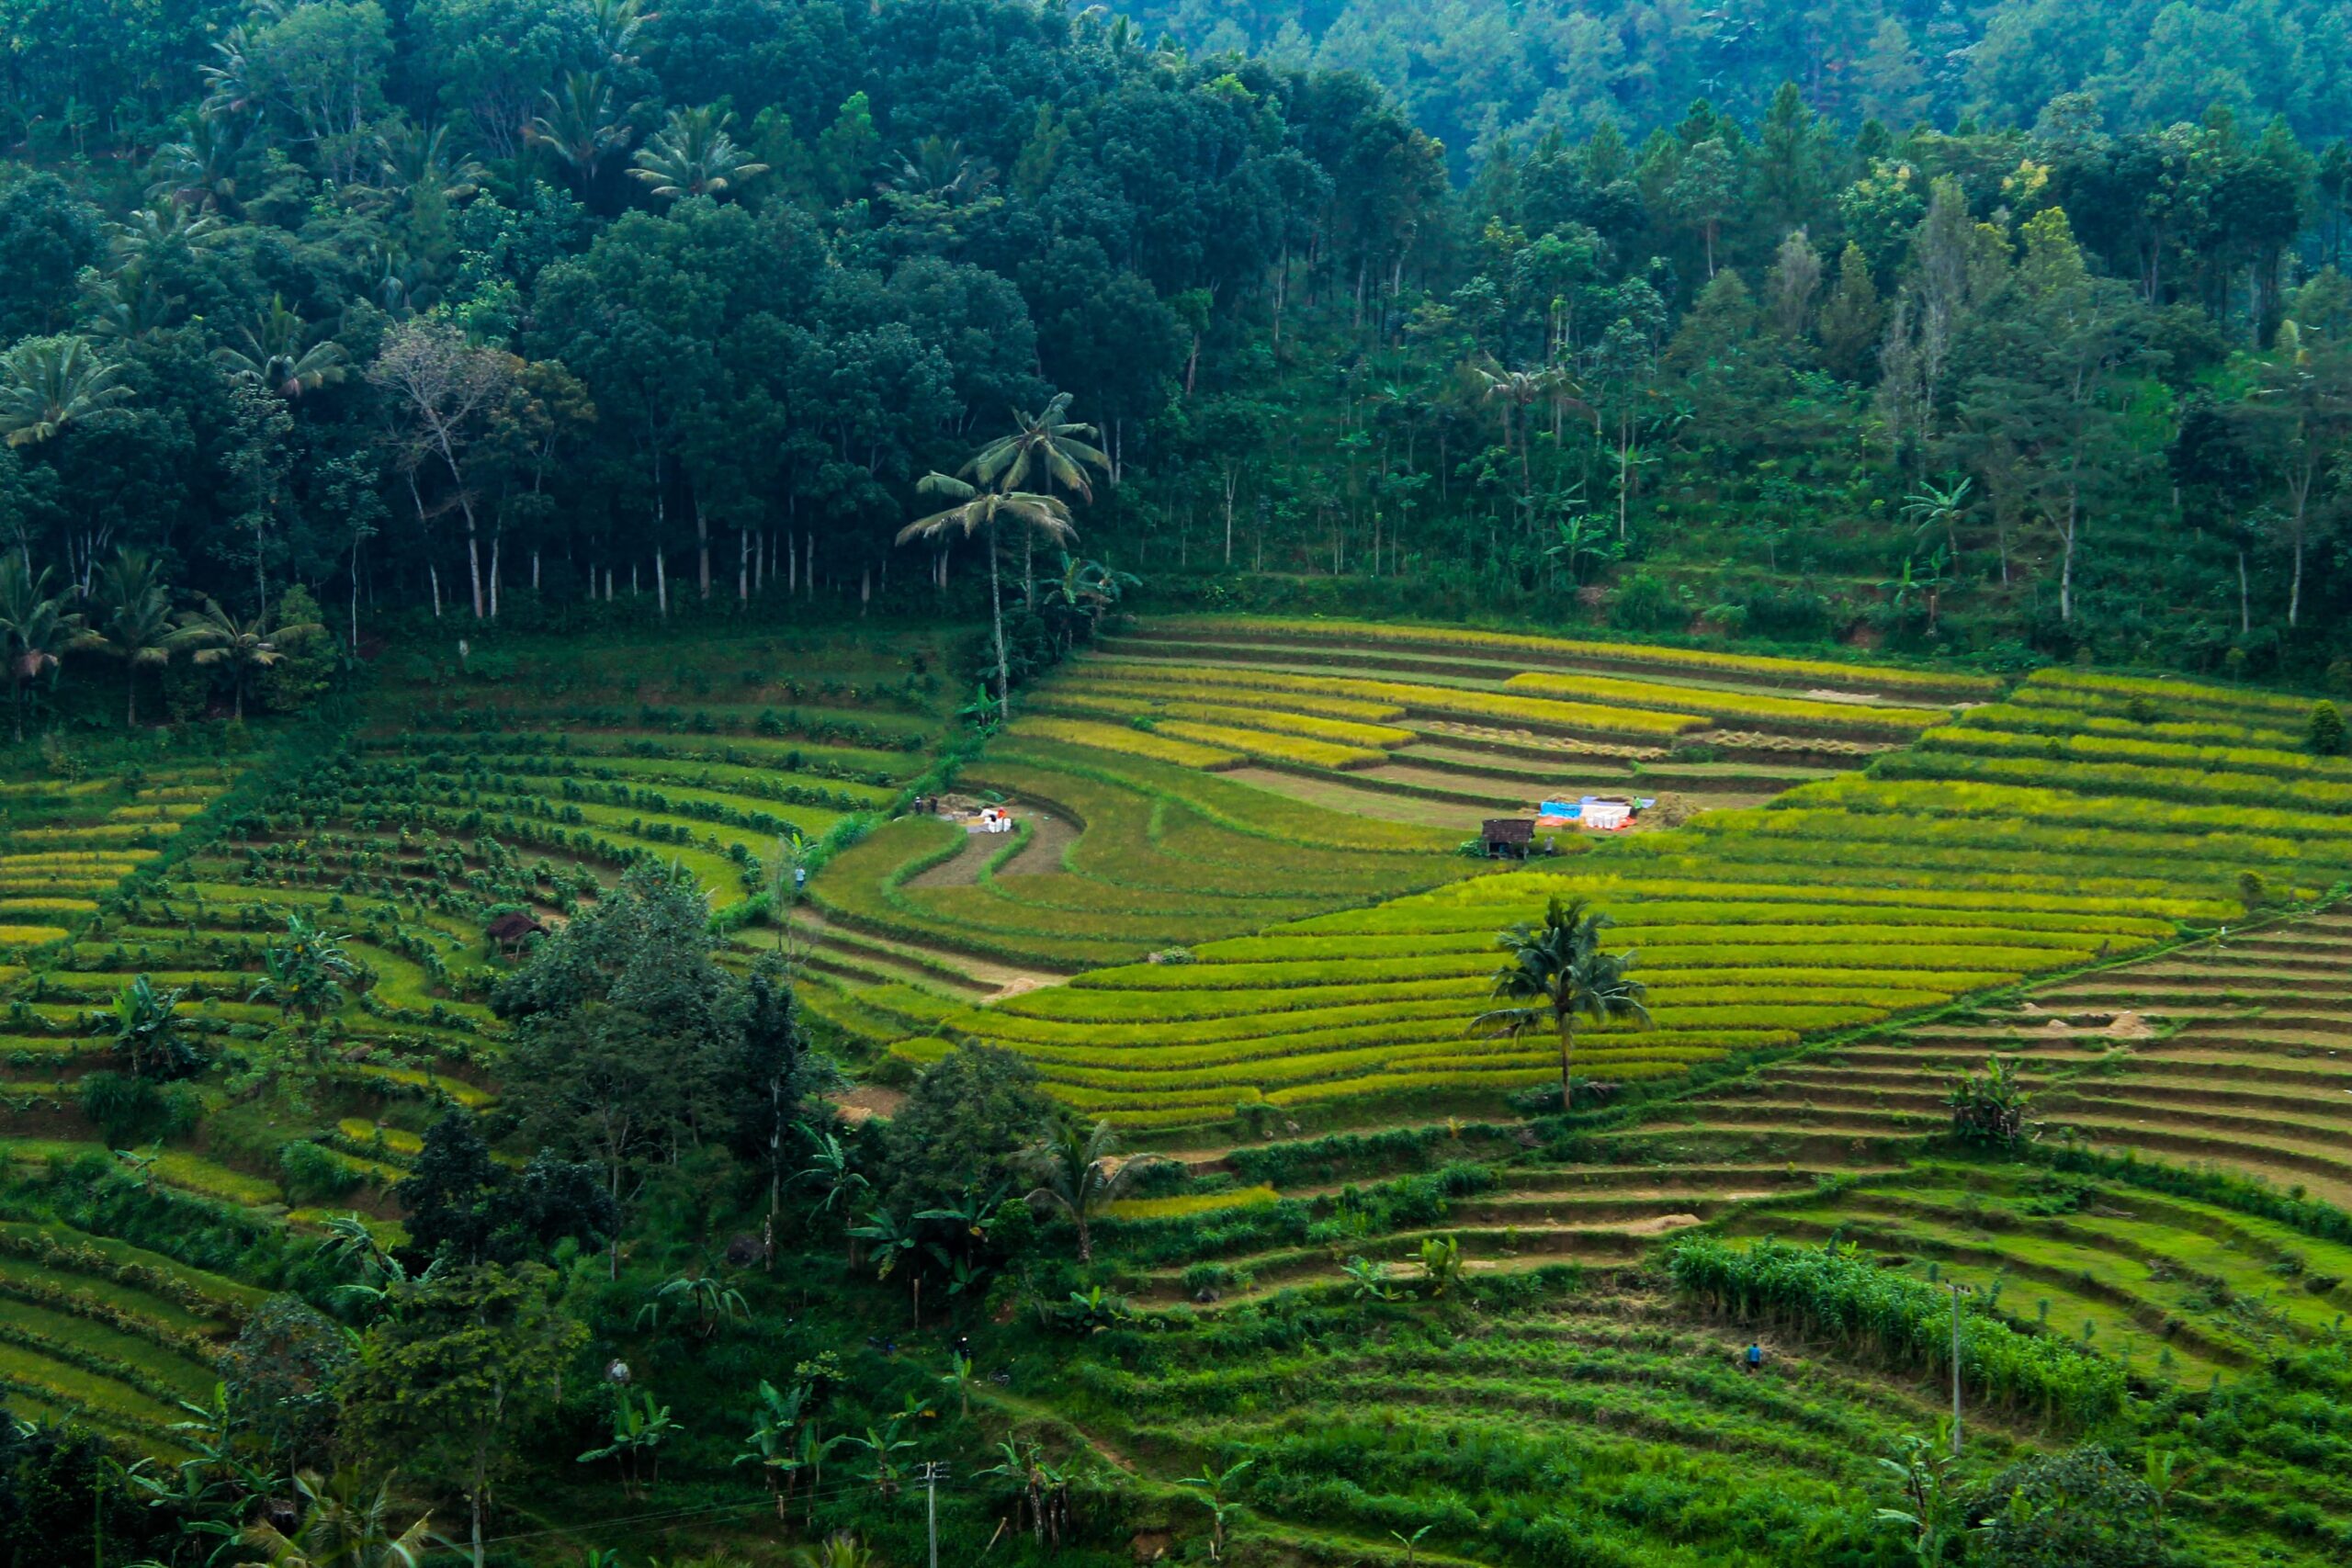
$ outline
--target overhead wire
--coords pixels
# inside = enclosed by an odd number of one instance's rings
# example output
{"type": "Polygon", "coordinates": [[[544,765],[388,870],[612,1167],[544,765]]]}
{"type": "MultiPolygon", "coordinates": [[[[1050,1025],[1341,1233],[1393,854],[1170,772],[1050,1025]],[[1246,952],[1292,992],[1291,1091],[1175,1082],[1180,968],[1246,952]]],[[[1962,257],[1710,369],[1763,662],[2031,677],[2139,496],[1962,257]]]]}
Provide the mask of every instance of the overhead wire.
{"type": "MultiPolygon", "coordinates": [[[[745,1502],[718,1504],[596,1519],[578,1525],[556,1527],[484,1538],[485,1546],[650,1523],[673,1521],[732,1513],[774,1509],[774,1497],[761,1497],[745,1502]]],[[[788,1501],[794,1506],[808,1506],[875,1491],[875,1484],[869,1478],[827,1483],[820,1491],[796,1491],[788,1501]]],[[[943,1477],[936,1484],[941,1492],[959,1490],[956,1481],[943,1477]]],[[[901,1486],[903,1492],[915,1491],[921,1483],[910,1480],[901,1486]]]]}

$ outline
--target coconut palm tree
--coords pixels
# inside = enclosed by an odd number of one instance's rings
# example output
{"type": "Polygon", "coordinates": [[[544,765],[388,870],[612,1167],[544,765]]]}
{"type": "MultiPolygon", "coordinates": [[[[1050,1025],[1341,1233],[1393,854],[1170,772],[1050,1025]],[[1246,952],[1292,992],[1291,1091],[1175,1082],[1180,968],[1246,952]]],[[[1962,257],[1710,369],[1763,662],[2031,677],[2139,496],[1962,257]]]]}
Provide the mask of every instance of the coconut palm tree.
{"type": "Polygon", "coordinates": [[[47,441],[68,425],[129,397],[129,389],[117,384],[120,367],[103,361],[85,339],[74,335],[28,339],[0,356],[0,429],[10,446],[24,446],[47,441]]]}
{"type": "Polygon", "coordinates": [[[266,617],[258,615],[240,621],[208,595],[201,610],[182,616],[182,625],[197,634],[200,645],[192,657],[195,663],[225,671],[232,686],[235,716],[241,720],[247,691],[263,671],[281,661],[284,656],[282,644],[325,633],[323,626],[314,622],[282,623],[275,628],[267,628],[266,617]]]}
{"type": "Polygon", "coordinates": [[[997,171],[985,161],[965,152],[961,141],[935,135],[920,140],[911,154],[901,154],[888,188],[904,195],[951,206],[983,194],[997,179],[997,171]]]}
{"type": "Polygon", "coordinates": [[[1498,944],[1509,952],[1509,960],[1493,976],[1491,996],[1521,1001],[1521,1005],[1486,1011],[1474,1021],[1473,1029],[1515,1036],[1546,1020],[1558,1031],[1563,1111],[1572,1107],[1572,1066],[1577,1020],[1633,1019],[1645,1028],[1652,1021],[1644,1003],[1645,987],[1627,976],[1635,953],[1609,954],[1600,950],[1600,932],[1611,922],[1606,915],[1591,911],[1583,898],[1566,901],[1555,896],[1550,900],[1541,925],[1522,922],[1498,934],[1498,944]]]}
{"type": "Polygon", "coordinates": [[[319,334],[277,295],[270,305],[237,330],[238,343],[215,349],[214,357],[237,379],[250,381],[290,400],[343,378],[346,352],[330,338],[319,334]]]}
{"type": "Polygon", "coordinates": [[[638,36],[646,23],[657,18],[659,13],[645,13],[640,0],[594,0],[591,8],[592,31],[596,49],[613,66],[636,65],[639,57],[634,51],[638,36]]]}
{"type": "Polygon", "coordinates": [[[156,282],[145,258],[131,258],[109,276],[91,278],[84,284],[83,299],[89,315],[89,331],[96,337],[124,342],[144,339],[170,324],[172,311],[185,300],[183,296],[167,292],[156,282]]]}
{"type": "Polygon", "coordinates": [[[960,471],[986,487],[1007,491],[1025,486],[1035,473],[1047,491],[1057,486],[1091,502],[1092,489],[1084,470],[1088,465],[1108,472],[1108,457],[1083,438],[1096,436],[1096,426],[1067,419],[1072,395],[1058,392],[1039,414],[1013,412],[1014,431],[986,445],[960,471]]]}
{"type": "Polygon", "coordinates": [[[458,151],[447,123],[414,126],[402,123],[377,137],[379,186],[389,195],[413,202],[420,197],[452,204],[474,196],[487,172],[473,157],[458,151]]]}
{"type": "Polygon", "coordinates": [[[235,171],[243,149],[243,140],[226,117],[198,116],[183,139],[158,146],[153,165],[156,179],[148,191],[151,199],[167,199],[182,205],[205,206],[225,211],[234,208],[236,186],[235,171]]]}
{"type": "Polygon", "coordinates": [[[1950,559],[1959,559],[1956,533],[1957,522],[1967,512],[1973,479],[1962,476],[1941,488],[1923,480],[1916,492],[1905,498],[1901,514],[1914,525],[1915,536],[1940,530],[1945,535],[1945,547],[1950,559]]]}
{"type": "Polygon", "coordinates": [[[632,129],[616,111],[613,89],[602,72],[572,73],[566,74],[559,89],[543,93],[544,110],[526,126],[526,141],[543,147],[570,172],[583,193],[594,186],[605,162],[629,139],[632,129]]]}
{"type": "Polygon", "coordinates": [[[636,155],[630,175],[648,186],[652,197],[673,200],[688,196],[718,197],[769,170],[767,164],[754,161],[729,134],[733,114],[709,107],[673,109],[667,122],[636,155]]]}
{"type": "Polygon", "coordinates": [[[1571,393],[1573,383],[1565,371],[1555,367],[1535,370],[1506,370],[1490,359],[1469,367],[1478,384],[1481,401],[1500,404],[1505,448],[1512,446],[1513,410],[1518,411],[1518,448],[1522,472],[1522,487],[1532,483],[1530,447],[1534,404],[1550,400],[1555,411],[1569,405],[1589,412],[1589,405],[1571,393]]]}
{"type": "Polygon", "coordinates": [[[75,638],[75,644],[122,660],[127,668],[126,728],[136,728],[136,691],[138,671],[143,667],[165,667],[172,656],[199,640],[197,631],[175,623],[159,563],[148,553],[124,547],[99,570],[96,598],[107,608],[103,627],[75,638]]]}
{"type": "MultiPolygon", "coordinates": [[[[1071,395],[1058,392],[1039,414],[1013,411],[1014,431],[986,445],[959,472],[984,489],[1010,491],[1026,489],[1035,474],[1040,491],[1067,491],[1091,503],[1092,494],[1086,467],[1110,472],[1109,457],[1088,440],[1097,435],[1096,427],[1067,419],[1071,395]]],[[[1032,548],[1035,536],[1023,533],[1022,564],[1024,602],[1034,604],[1032,548]]]]}
{"type": "Polygon", "coordinates": [[[934,539],[959,529],[966,536],[984,533],[988,538],[992,622],[999,676],[999,705],[1001,716],[1009,721],[1009,656],[1004,631],[1001,590],[1000,532],[1007,525],[1020,528],[1025,544],[1040,536],[1066,548],[1078,536],[1067,504],[1055,496],[1001,488],[981,488],[958,478],[933,472],[917,483],[918,493],[950,502],[948,508],[907,525],[896,537],[900,546],[917,538],[934,539]]]}
{"type": "Polygon", "coordinates": [[[184,206],[175,201],[167,200],[131,212],[122,222],[107,224],[110,253],[119,262],[143,259],[177,245],[209,247],[218,243],[227,233],[220,217],[200,208],[184,206]]]}
{"type": "Polygon", "coordinates": [[[300,1521],[288,1533],[265,1518],[244,1529],[242,1542],[273,1568],[416,1568],[439,1539],[429,1530],[430,1514],[419,1517],[398,1532],[394,1532],[392,1479],[389,1473],[370,1489],[356,1470],[346,1469],[323,1481],[317,1473],[305,1472],[294,1479],[303,1507],[300,1521]]]}
{"type": "Polygon", "coordinates": [[[23,741],[25,693],[36,681],[61,669],[63,654],[83,637],[82,615],[67,610],[67,597],[48,593],[51,572],[46,567],[38,574],[31,573],[21,555],[0,560],[0,650],[4,650],[15,714],[16,739],[23,741]]]}
{"type": "Polygon", "coordinates": [[[1089,1124],[1075,1117],[1066,1115],[1049,1125],[1042,1141],[1028,1151],[1025,1158],[1040,1182],[1027,1196],[1031,1204],[1058,1209],[1073,1222],[1077,1231],[1080,1262],[1091,1262],[1091,1222],[1130,1185],[1136,1172],[1150,1156],[1118,1160],[1114,1157],[1114,1137],[1106,1120],[1089,1124]]]}

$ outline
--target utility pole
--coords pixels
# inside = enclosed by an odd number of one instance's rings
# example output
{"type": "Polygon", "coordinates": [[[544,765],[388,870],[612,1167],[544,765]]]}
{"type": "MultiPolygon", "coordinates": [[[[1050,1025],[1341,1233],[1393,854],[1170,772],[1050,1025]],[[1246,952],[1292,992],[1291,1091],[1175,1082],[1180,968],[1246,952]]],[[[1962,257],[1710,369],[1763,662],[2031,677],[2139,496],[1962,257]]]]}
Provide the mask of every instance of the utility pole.
{"type": "Polygon", "coordinates": [[[1952,1410],[1951,1451],[1953,1459],[1960,1458],[1962,1444],[1962,1297],[1970,1292],[1968,1287],[1955,1281],[1949,1284],[1952,1302],[1951,1357],[1952,1410]]]}
{"type": "Polygon", "coordinates": [[[944,1476],[948,1467],[945,1461],[926,1461],[921,1464],[922,1477],[926,1488],[926,1507],[929,1552],[929,1568],[938,1568],[938,1545],[936,1525],[936,1485],[944,1476]]]}

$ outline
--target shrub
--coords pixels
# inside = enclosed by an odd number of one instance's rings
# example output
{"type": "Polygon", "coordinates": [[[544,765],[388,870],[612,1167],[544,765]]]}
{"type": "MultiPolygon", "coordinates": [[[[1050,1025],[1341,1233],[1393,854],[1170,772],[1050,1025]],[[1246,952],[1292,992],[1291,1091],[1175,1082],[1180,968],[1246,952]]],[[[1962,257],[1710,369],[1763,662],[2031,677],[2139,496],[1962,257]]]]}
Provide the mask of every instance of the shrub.
{"type": "Polygon", "coordinates": [[[296,1140],[282,1146],[278,1158],[282,1184],[288,1197],[296,1202],[322,1202],[341,1199],[360,1184],[361,1177],[356,1169],[317,1143],[307,1140],[296,1140]]]}
{"type": "Polygon", "coordinates": [[[175,1135],[193,1126],[199,1109],[193,1092],[185,1085],[164,1086],[136,1076],[100,1070],[83,1078],[78,1092],[80,1108],[110,1146],[121,1147],[175,1135]]]}
{"type": "Polygon", "coordinates": [[[2333,702],[2323,700],[2313,705],[2308,721],[2306,739],[2310,750],[2317,755],[2331,756],[2343,754],[2346,745],[2346,728],[2342,716],[2333,702]]]}
{"type": "Polygon", "coordinates": [[[1688,619],[1688,613],[1668,583],[1647,572],[1636,572],[1618,590],[1611,608],[1611,623],[1623,630],[1656,631],[1677,627],[1688,619]]]}
{"type": "Polygon", "coordinates": [[[1970,1500],[1969,1513],[1984,1521],[1981,1533],[1996,1562],[2019,1568],[2133,1568],[2167,1560],[2159,1498],[2148,1483],[2127,1471],[2103,1447],[2085,1445],[2063,1454],[2037,1456],[2012,1466],[1970,1500]]]}

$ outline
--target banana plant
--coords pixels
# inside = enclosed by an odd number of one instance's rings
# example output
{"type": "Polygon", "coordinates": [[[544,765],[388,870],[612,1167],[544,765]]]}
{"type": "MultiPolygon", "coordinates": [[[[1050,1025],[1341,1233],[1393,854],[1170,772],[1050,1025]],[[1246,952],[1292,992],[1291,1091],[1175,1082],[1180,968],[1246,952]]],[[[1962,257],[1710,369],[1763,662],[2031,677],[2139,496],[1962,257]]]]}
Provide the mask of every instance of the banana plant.
{"type": "Polygon", "coordinates": [[[1384,1265],[1356,1256],[1351,1258],[1342,1267],[1341,1272],[1351,1285],[1356,1299],[1381,1302],[1392,1302],[1397,1299],[1397,1292],[1388,1285],[1386,1272],[1384,1265]]]}
{"type": "Polygon", "coordinates": [[[1229,1495],[1236,1478],[1253,1465],[1254,1460],[1244,1459],[1220,1471],[1204,1463],[1200,1475],[1179,1478],[1178,1484],[1197,1488],[1204,1494],[1211,1510],[1212,1527],[1209,1552],[1211,1562],[1222,1562],[1227,1537],[1227,1520],[1236,1504],[1229,1495]]]}
{"type": "Polygon", "coordinates": [[[672,1418],[668,1405],[657,1405],[650,1390],[633,1394],[625,1389],[619,1394],[613,1418],[612,1440],[608,1444],[578,1455],[577,1463],[591,1463],[612,1458],[616,1461],[623,1479],[625,1493],[633,1498],[643,1495],[643,1468],[650,1461],[658,1480],[658,1447],[683,1429],[672,1418]]]}
{"type": "Polygon", "coordinates": [[[1430,1284],[1431,1297],[1441,1296],[1462,1281],[1464,1271],[1458,1237],[1448,1236],[1426,1238],[1420,1245],[1419,1261],[1424,1278],[1430,1284]]]}
{"type": "Polygon", "coordinates": [[[652,1300],[642,1306],[637,1319],[638,1325],[659,1328],[665,1306],[674,1313],[691,1313],[695,1337],[708,1339],[723,1326],[748,1318],[748,1304],[741,1292],[712,1277],[679,1275],[655,1290],[652,1300]]]}
{"type": "Polygon", "coordinates": [[[813,1416],[807,1410],[812,1385],[798,1382],[787,1393],[781,1393],[764,1379],[758,1384],[752,1427],[732,1463],[760,1465],[775,1503],[778,1522],[786,1520],[788,1503],[803,1471],[813,1471],[820,1456],[810,1454],[801,1438],[813,1425],[813,1416]]]}

